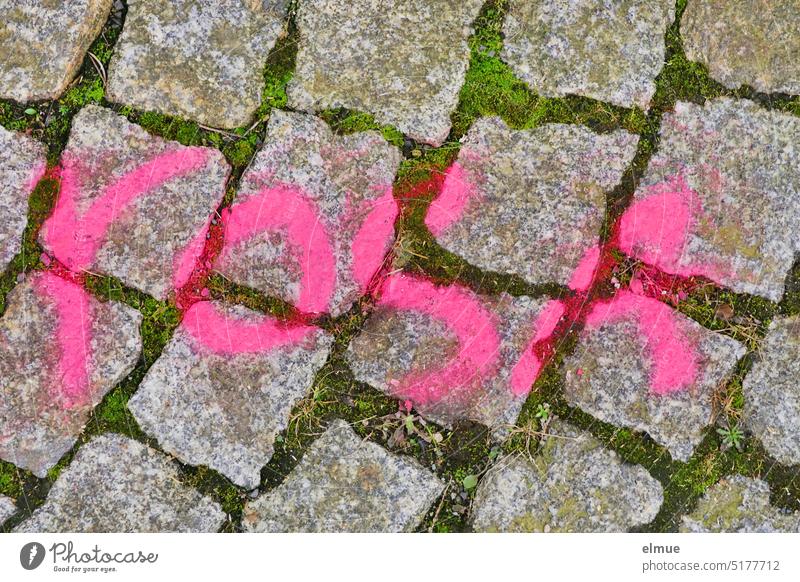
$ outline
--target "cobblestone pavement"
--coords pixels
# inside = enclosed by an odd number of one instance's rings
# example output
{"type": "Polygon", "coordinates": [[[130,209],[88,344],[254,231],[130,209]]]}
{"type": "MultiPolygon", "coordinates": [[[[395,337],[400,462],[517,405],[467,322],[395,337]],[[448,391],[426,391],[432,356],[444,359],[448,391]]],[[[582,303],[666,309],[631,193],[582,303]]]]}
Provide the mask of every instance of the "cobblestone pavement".
{"type": "Polygon", "coordinates": [[[41,3],[0,1],[0,364],[0,531],[432,531],[800,531],[800,33],[800,0],[659,0],[467,0],[69,0],[41,3]]]}

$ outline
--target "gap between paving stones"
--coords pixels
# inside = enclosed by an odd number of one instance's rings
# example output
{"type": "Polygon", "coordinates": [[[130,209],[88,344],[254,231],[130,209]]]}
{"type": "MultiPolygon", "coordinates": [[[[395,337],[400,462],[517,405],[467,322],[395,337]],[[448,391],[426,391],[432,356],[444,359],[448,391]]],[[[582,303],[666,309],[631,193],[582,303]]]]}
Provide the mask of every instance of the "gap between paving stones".
{"type": "MultiPolygon", "coordinates": [[[[690,64],[691,77],[685,78],[686,62],[681,50],[678,26],[686,1],[679,0],[675,23],[667,30],[667,65],[657,79],[657,94],[647,115],[580,98],[541,100],[522,86],[528,102],[536,100],[545,104],[521,125],[558,121],[584,123],[598,132],[634,125],[642,137],[635,158],[619,187],[609,195],[603,237],[608,238],[608,228],[625,209],[657,143],[661,115],[679,99],[725,95],[748,98],[769,109],[800,113],[800,99],[759,94],[747,88],[730,91],[710,80],[701,66],[690,64]],[[612,121],[604,126],[603,119],[610,108],[612,121]],[[625,123],[618,123],[621,115],[626,115],[625,123]],[[688,92],[689,87],[698,91],[695,95],[688,92]]],[[[662,461],[666,453],[644,435],[631,435],[629,430],[606,425],[579,410],[559,405],[555,395],[557,412],[581,428],[588,428],[608,446],[633,462],[639,462],[660,480],[667,491],[689,477],[705,462],[715,462],[717,477],[738,470],[753,472],[755,468],[769,463],[767,480],[777,484],[786,482],[788,469],[771,462],[756,443],[751,443],[755,449],[745,463],[732,454],[718,455],[718,437],[711,431],[687,464],[662,461]]],[[[153,326],[147,338],[158,336],[130,376],[109,393],[93,414],[85,433],[73,450],[53,471],[55,476],[88,436],[119,427],[119,422],[108,423],[104,417],[112,410],[122,415],[128,435],[153,445],[141,432],[124,406],[149,366],[155,360],[177,324],[178,313],[172,307],[130,289],[109,277],[88,277],[87,288],[99,298],[119,298],[146,314],[143,326],[153,326]]],[[[505,66],[477,45],[484,37],[495,35],[504,16],[505,1],[488,1],[480,13],[475,34],[470,41],[473,57],[448,141],[438,149],[403,140],[404,161],[398,176],[396,193],[419,183],[419,176],[443,170],[458,152],[457,140],[477,116],[500,112],[482,102],[475,111],[466,92],[472,70],[486,64],[505,66]]],[[[325,397],[338,386],[349,386],[337,395],[349,398],[352,390],[374,403],[374,412],[395,411],[398,404],[365,386],[356,386],[340,355],[366,319],[370,304],[369,298],[338,319],[319,322],[337,335],[333,354],[316,378],[310,399],[309,427],[323,416],[344,412],[343,402],[327,403],[325,397]]],[[[404,250],[402,235],[420,229],[426,205],[424,201],[402,218],[397,228],[399,253],[410,251],[412,258],[408,266],[440,281],[459,281],[482,293],[507,292],[537,296],[563,296],[566,290],[552,287],[534,288],[510,277],[483,272],[441,252],[424,261],[414,261],[416,244],[404,250]]],[[[223,150],[234,169],[222,207],[232,202],[240,176],[259,144],[232,150],[221,146],[224,134],[165,116],[156,116],[123,107],[118,110],[154,134],[188,143],[204,143],[223,150]]],[[[44,208],[32,203],[23,248],[3,275],[0,295],[3,299],[20,274],[31,268],[40,268],[34,235],[54,201],[53,180],[37,186],[37,199],[42,199],[44,208]]],[[[101,84],[99,99],[95,92],[99,76],[87,56],[82,73],[85,77],[62,98],[72,103],[65,118],[57,119],[58,129],[43,131],[53,164],[68,134],[71,115],[88,102],[104,102],[101,84]]],[[[285,318],[290,311],[287,305],[212,277],[210,283],[213,295],[247,305],[285,318]]],[[[241,507],[242,499],[231,499],[240,493],[215,472],[202,468],[183,467],[186,481],[203,490],[216,481],[224,483],[214,496],[223,502],[229,512],[241,507]]],[[[672,495],[654,521],[644,528],[672,527],[676,516],[689,510],[708,484],[698,490],[692,482],[692,495],[672,495]]],[[[528,416],[535,401],[543,402],[562,357],[571,351],[568,338],[560,340],[555,356],[534,387],[519,424],[528,416]]],[[[297,460],[298,451],[285,445],[280,452],[276,445],[276,454],[262,472],[262,488],[273,488],[297,460]]],[[[339,110],[319,114],[339,133],[377,128],[369,115],[339,110]]],[[[708,300],[698,300],[678,309],[712,330],[724,324],[704,308],[708,300]]],[[[3,124],[16,128],[28,127],[30,121],[17,103],[0,103],[0,114],[3,124]]],[[[277,97],[261,105],[268,111],[271,105],[284,106],[280,95],[294,63],[290,63],[277,87],[273,84],[280,75],[265,74],[265,94],[272,89],[277,97]]],[[[104,53],[106,65],[119,30],[107,24],[101,37],[92,45],[92,53],[104,53]]],[[[42,503],[48,481],[21,476],[22,494],[30,493],[30,501],[42,503]]],[[[781,304],[767,304],[770,318],[777,311],[791,313],[799,311],[796,293],[788,288],[781,304]]],[[[711,288],[712,303],[729,300],[744,307],[755,298],[711,288]]],[[[292,49],[293,12],[290,8],[289,35],[272,50],[267,65],[292,49]]],[[[740,384],[749,367],[741,361],[729,387],[740,384]]],[[[396,144],[402,135],[392,128],[379,128],[387,139],[396,144]]],[[[477,471],[475,464],[467,461],[451,473],[453,478],[461,477],[464,468],[477,471]]],[[[283,436],[301,432],[301,420],[294,420],[283,436]]],[[[357,401],[345,417],[362,421],[357,401]]],[[[790,497],[772,489],[775,501],[784,504],[790,497]]],[[[467,527],[463,517],[444,525],[467,527]]],[[[799,279],[800,267],[796,264],[789,279],[799,279]]],[[[300,419],[309,402],[301,402],[297,408],[300,419]]],[[[755,346],[763,338],[763,332],[750,339],[755,346]]],[[[520,449],[514,437],[506,450],[520,449]]],[[[430,515],[421,529],[436,525],[430,515]]],[[[484,438],[478,449],[487,454],[488,445],[484,438]]],[[[246,134],[263,136],[263,126],[246,134]]],[[[300,448],[304,451],[311,439],[307,434],[300,448]]],[[[378,434],[371,434],[371,440],[384,441],[378,434]]],[[[422,247],[437,245],[423,239],[422,247]]],[[[471,444],[481,441],[480,436],[472,436],[471,444]]],[[[455,438],[457,430],[448,434],[447,439],[455,438]]],[[[411,196],[410,205],[414,206],[417,196],[411,196]]],[[[762,319],[759,329],[769,324],[762,319]]],[[[433,505],[441,511],[443,502],[433,505]]]]}

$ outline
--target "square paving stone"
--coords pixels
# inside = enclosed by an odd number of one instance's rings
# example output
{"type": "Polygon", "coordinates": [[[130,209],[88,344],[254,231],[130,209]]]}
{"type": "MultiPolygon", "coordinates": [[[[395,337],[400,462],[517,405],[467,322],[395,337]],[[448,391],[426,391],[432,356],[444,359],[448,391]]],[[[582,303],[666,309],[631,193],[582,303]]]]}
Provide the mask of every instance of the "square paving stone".
{"type": "Polygon", "coordinates": [[[329,312],[335,317],[346,311],[366,292],[373,277],[382,265],[394,239],[394,224],[399,209],[392,193],[392,184],[401,160],[400,150],[388,144],[377,132],[364,132],[337,137],[321,119],[303,114],[274,111],[270,118],[265,142],[243,177],[235,203],[224,215],[225,243],[214,267],[227,278],[292,303],[301,311],[318,313],[329,312]]]}
{"type": "Polygon", "coordinates": [[[687,461],[703,437],[704,429],[711,423],[713,395],[729,378],[737,362],[745,353],[745,347],[732,338],[710,331],[659,301],[623,290],[610,300],[597,302],[591,307],[574,353],[565,360],[565,394],[568,402],[606,422],[647,432],[654,441],[668,449],[674,459],[687,461]]]}
{"type": "Polygon", "coordinates": [[[800,0],[689,0],[681,22],[681,33],[687,58],[705,65],[714,79],[732,90],[746,84],[758,92],[800,94],[800,0]]]}
{"type": "Polygon", "coordinates": [[[767,483],[759,479],[748,478],[741,475],[735,475],[724,479],[707,490],[692,513],[682,518],[681,531],[697,533],[732,533],[736,532],[757,533],[768,533],[775,532],[796,533],[800,532],[800,511],[789,512],[770,505],[770,490],[767,483]]]}
{"type": "Polygon", "coordinates": [[[470,52],[467,41],[472,32],[471,26],[483,4],[481,0],[310,0],[303,0],[299,5],[296,17],[299,37],[296,72],[287,89],[289,107],[309,111],[340,107],[372,113],[379,123],[392,125],[415,140],[437,146],[444,142],[450,130],[450,116],[457,106],[459,93],[469,64],[470,52]]]}
{"type": "Polygon", "coordinates": [[[752,101],[722,98],[707,101],[705,106],[681,102],[662,119],[660,143],[636,192],[634,202],[620,220],[619,248],[630,255],[669,273],[685,276],[702,276],[741,293],[749,293],[778,301],[783,293],[785,279],[800,248],[800,239],[796,235],[800,221],[800,120],[797,116],[763,109],[752,101]]]}
{"type": "Polygon", "coordinates": [[[316,372],[324,365],[333,340],[330,335],[313,326],[283,324],[271,316],[256,313],[242,307],[200,301],[187,311],[181,324],[159,358],[150,369],[128,405],[143,430],[157,439],[162,448],[188,464],[208,466],[218,471],[240,486],[252,489],[259,485],[261,468],[272,458],[275,435],[287,427],[293,406],[310,391],[316,372]]]}
{"type": "Polygon", "coordinates": [[[16,506],[11,498],[1,495],[0,496],[0,526],[14,514],[17,510],[16,506]]]}
{"type": "Polygon", "coordinates": [[[118,434],[108,433],[95,438],[80,448],[72,462],[60,475],[50,490],[46,502],[31,517],[16,528],[15,532],[59,533],[64,532],[94,533],[217,532],[226,518],[220,505],[191,488],[181,483],[177,464],[167,456],[145,445],[118,434]]]}
{"type": "Polygon", "coordinates": [[[70,136],[61,161],[61,189],[54,211],[44,224],[40,237],[41,245],[71,271],[86,271],[117,277],[125,284],[150,294],[161,300],[187,282],[203,249],[212,215],[223,197],[230,168],[218,150],[204,147],[188,147],[153,136],[111,111],[97,106],[90,106],[81,110],[73,120],[70,136]]]}
{"type": "Polygon", "coordinates": [[[361,439],[343,420],[334,420],[323,435],[313,443],[300,462],[283,483],[245,506],[242,526],[248,532],[407,532],[415,529],[444,488],[444,484],[431,472],[422,467],[416,460],[390,453],[378,445],[361,439]]]}
{"type": "Polygon", "coordinates": [[[284,29],[283,22],[286,5],[285,0],[129,0],[124,28],[109,67],[108,100],[147,110],[188,118],[213,127],[232,128],[249,124],[260,104],[264,67],[269,52],[284,29]]]}
{"type": "Polygon", "coordinates": [[[624,463],[613,451],[606,449],[588,433],[579,431],[560,421],[554,421],[537,455],[530,460],[521,456],[505,457],[489,470],[479,483],[473,504],[472,521],[474,529],[481,532],[624,532],[635,526],[646,524],[655,518],[663,501],[663,488],[642,466],[624,463]]]}
{"type": "Polygon", "coordinates": [[[618,184],[635,154],[638,137],[623,131],[599,135],[581,126],[549,124],[531,130],[513,131],[498,117],[479,119],[464,138],[458,159],[448,170],[440,195],[431,204],[424,221],[441,246],[480,268],[492,271],[518,275],[533,284],[552,283],[568,284],[587,251],[597,247],[606,206],[605,194],[618,184]]]}
{"type": "Polygon", "coordinates": [[[90,296],[83,288],[52,273],[34,273],[9,293],[6,310],[0,321],[0,421],[0,457],[41,477],[72,447],[93,409],[107,393],[133,369],[141,353],[140,313],[120,303],[99,301],[90,296]]]}
{"type": "Polygon", "coordinates": [[[744,404],[744,420],[749,429],[757,436],[771,456],[780,462],[791,465],[800,465],[800,382],[800,316],[774,319],[758,353],[757,359],[743,382],[744,404]]]}
{"type": "Polygon", "coordinates": [[[351,342],[346,353],[347,360],[357,380],[368,384],[394,398],[409,400],[422,415],[446,426],[465,419],[481,422],[493,429],[496,436],[503,436],[514,422],[543,364],[533,350],[535,343],[548,337],[563,314],[563,307],[559,302],[500,294],[497,298],[483,297],[460,285],[439,286],[428,280],[400,273],[390,276],[382,288],[374,310],[359,334],[351,342]]]}
{"type": "Polygon", "coordinates": [[[512,70],[536,92],[545,97],[560,97],[571,94],[589,97],[624,107],[637,106],[646,110],[655,91],[655,79],[663,66],[665,54],[665,32],[675,18],[675,3],[671,0],[543,0],[534,2],[529,0],[511,0],[504,28],[505,40],[501,58],[511,66],[512,70]]]}
{"type": "Polygon", "coordinates": [[[46,169],[46,150],[43,145],[22,133],[12,132],[0,127],[0,214],[4,218],[0,222],[0,274],[4,271],[14,256],[20,251],[24,229],[27,223],[28,198],[46,169]]]}
{"type": "Polygon", "coordinates": [[[72,81],[83,62],[86,53],[106,22],[114,0],[58,0],[54,1],[4,0],[0,4],[0,98],[24,102],[58,98],[72,81]]]}

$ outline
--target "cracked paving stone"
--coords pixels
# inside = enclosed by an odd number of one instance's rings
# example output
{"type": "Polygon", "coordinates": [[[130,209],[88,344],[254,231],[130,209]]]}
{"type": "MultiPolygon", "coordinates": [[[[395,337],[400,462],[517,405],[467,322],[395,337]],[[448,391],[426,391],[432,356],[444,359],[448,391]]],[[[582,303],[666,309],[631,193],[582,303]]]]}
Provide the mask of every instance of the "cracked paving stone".
{"type": "Polygon", "coordinates": [[[7,520],[15,513],[16,513],[17,509],[12,499],[6,496],[0,495],[0,527],[7,520]]]}
{"type": "Polygon", "coordinates": [[[388,144],[377,132],[363,132],[337,137],[321,119],[303,114],[274,111],[269,120],[265,142],[243,177],[234,206],[224,212],[225,244],[214,267],[227,278],[293,304],[303,312],[326,313],[337,316],[347,311],[358,298],[367,292],[370,282],[382,265],[394,239],[394,224],[399,209],[392,193],[392,183],[401,160],[400,150],[388,144]]]}
{"type": "Polygon", "coordinates": [[[758,295],[778,302],[784,291],[784,282],[800,246],[800,239],[795,235],[800,225],[800,119],[793,115],[763,109],[753,101],[721,98],[707,101],[704,106],[678,101],[674,111],[663,116],[659,146],[635,194],[634,202],[620,220],[620,249],[628,254],[669,273],[685,276],[703,276],[736,292],[758,295]]]}
{"type": "Polygon", "coordinates": [[[783,464],[800,465],[800,386],[797,381],[800,376],[800,316],[778,318],[773,321],[758,353],[758,358],[743,382],[744,404],[744,420],[749,429],[757,436],[771,456],[783,464]]]}
{"type": "Polygon", "coordinates": [[[117,277],[125,284],[164,300],[188,281],[203,250],[212,216],[223,197],[230,168],[219,150],[202,147],[188,147],[153,136],[111,111],[97,106],[87,106],[75,116],[67,145],[61,159],[61,189],[54,211],[44,224],[39,238],[44,248],[73,272],[87,271],[117,277]]]}
{"type": "Polygon", "coordinates": [[[226,519],[220,505],[192,488],[182,484],[177,464],[169,457],[143,444],[118,434],[107,433],[96,437],[79,449],[70,465],[62,472],[50,490],[46,501],[31,517],[16,528],[15,532],[46,532],[50,533],[73,532],[97,533],[106,532],[144,533],[163,532],[216,532],[226,519]]]}
{"type": "Polygon", "coordinates": [[[526,0],[512,0],[504,26],[505,40],[501,58],[508,63],[514,72],[536,92],[545,97],[561,97],[572,94],[589,97],[624,107],[638,106],[646,111],[655,92],[655,78],[662,69],[665,57],[665,32],[675,18],[675,3],[671,0],[545,0],[537,2],[526,0]]]}
{"type": "Polygon", "coordinates": [[[531,284],[553,283],[568,284],[587,252],[597,248],[606,206],[605,193],[617,186],[635,154],[638,137],[623,131],[599,135],[585,128],[573,125],[549,124],[531,130],[513,131],[498,117],[478,119],[465,137],[456,163],[448,169],[441,193],[431,204],[425,219],[426,225],[441,245],[477,267],[491,271],[518,275],[531,284]]]}
{"type": "Polygon", "coordinates": [[[62,0],[56,1],[4,0],[0,5],[0,98],[25,102],[57,98],[66,90],[84,61],[85,55],[94,40],[99,34],[111,10],[113,0],[62,0]]]}
{"type": "Polygon", "coordinates": [[[129,0],[124,28],[109,67],[108,100],[147,110],[192,119],[206,125],[230,129],[249,124],[260,104],[263,85],[263,71],[269,51],[284,31],[283,19],[286,12],[286,2],[282,0],[129,0]]]}
{"type": "Polygon", "coordinates": [[[745,347],[736,340],[709,330],[657,300],[621,290],[612,300],[598,302],[591,308],[574,354],[565,360],[565,395],[570,405],[577,406],[605,422],[647,432],[653,440],[667,448],[675,460],[687,461],[703,437],[705,428],[711,423],[713,394],[730,376],[737,362],[745,353],[745,347]]]}
{"type": "Polygon", "coordinates": [[[104,396],[134,368],[142,349],[140,330],[142,315],[135,310],[118,302],[101,302],[92,297],[80,286],[49,272],[31,274],[9,293],[6,310],[0,321],[0,392],[4,395],[0,402],[0,457],[42,478],[74,444],[91,412],[104,396]]]}
{"type": "Polygon", "coordinates": [[[409,532],[417,527],[433,503],[442,493],[445,485],[433,473],[424,468],[414,459],[390,453],[377,444],[362,440],[343,420],[333,420],[324,434],[312,444],[297,466],[277,488],[248,503],[244,508],[243,529],[250,532],[409,532]]]}
{"type": "Polygon", "coordinates": [[[271,316],[256,313],[240,306],[228,306],[214,302],[198,302],[187,311],[182,323],[129,402],[129,408],[144,431],[156,438],[163,449],[188,464],[208,466],[218,471],[240,486],[252,489],[259,485],[261,468],[272,458],[275,435],[287,427],[292,407],[310,391],[316,373],[325,363],[333,340],[330,335],[313,326],[282,324],[271,316]]]}
{"type": "Polygon", "coordinates": [[[299,35],[296,72],[287,89],[289,107],[309,111],[341,107],[371,113],[379,123],[392,125],[415,140],[437,146],[444,142],[450,130],[450,116],[457,106],[459,93],[469,64],[470,52],[467,41],[472,32],[471,26],[482,6],[482,0],[329,0],[306,0],[299,4],[296,19],[299,35]]]}
{"type": "Polygon", "coordinates": [[[770,491],[767,483],[759,479],[748,478],[741,475],[735,475],[724,479],[707,490],[692,513],[682,518],[681,531],[699,533],[741,532],[758,533],[780,532],[793,533],[800,532],[800,511],[790,512],[770,505],[770,491]]]}
{"type": "Polygon", "coordinates": [[[800,36],[797,31],[800,24],[800,0],[690,0],[681,21],[681,33],[687,58],[701,63],[709,69],[711,77],[732,90],[746,84],[759,92],[795,94],[800,93],[800,36]]]}
{"type": "Polygon", "coordinates": [[[13,258],[21,249],[23,235],[27,222],[28,199],[46,168],[46,149],[42,144],[21,133],[12,132],[0,127],[0,215],[4,216],[0,224],[0,274],[6,269],[13,258]]]}
{"type": "Polygon", "coordinates": [[[521,456],[506,457],[497,463],[480,482],[473,505],[473,528],[481,532],[624,532],[635,526],[646,524],[655,518],[663,501],[663,488],[642,466],[624,463],[615,452],[605,448],[588,433],[579,431],[560,421],[554,421],[538,453],[531,461],[521,456]]]}
{"type": "Polygon", "coordinates": [[[515,421],[530,389],[543,364],[534,353],[533,344],[550,336],[563,313],[561,302],[525,297],[512,297],[504,293],[496,297],[479,296],[461,285],[437,286],[433,282],[410,275],[394,274],[385,281],[374,310],[359,334],[351,342],[345,355],[357,381],[366,383],[392,397],[410,401],[421,415],[448,427],[465,418],[488,425],[500,439],[515,421]]]}

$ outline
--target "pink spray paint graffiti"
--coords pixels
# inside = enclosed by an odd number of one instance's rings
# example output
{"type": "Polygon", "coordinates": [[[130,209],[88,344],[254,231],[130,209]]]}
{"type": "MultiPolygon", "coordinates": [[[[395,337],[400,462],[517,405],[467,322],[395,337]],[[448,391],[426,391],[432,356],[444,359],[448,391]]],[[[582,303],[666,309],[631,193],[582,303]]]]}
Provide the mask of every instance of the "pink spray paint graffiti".
{"type": "Polygon", "coordinates": [[[430,204],[425,220],[426,226],[434,236],[439,235],[461,218],[471,197],[475,196],[475,190],[470,182],[465,169],[456,161],[446,171],[440,194],[430,204]]]}
{"type": "MultiPolygon", "coordinates": [[[[103,243],[108,229],[118,216],[139,197],[150,194],[168,181],[197,170],[207,161],[208,153],[202,148],[193,147],[163,153],[144,163],[122,176],[104,190],[80,217],[77,206],[82,194],[80,190],[80,176],[81,160],[72,155],[63,155],[61,167],[61,188],[58,200],[52,214],[44,226],[44,240],[57,259],[71,271],[80,272],[90,267],[103,243]]],[[[177,261],[172,283],[176,289],[184,284],[200,251],[197,244],[193,244],[177,261]]],[[[206,237],[204,232],[197,237],[206,237]]]]}
{"type": "Polygon", "coordinates": [[[90,396],[91,341],[92,337],[90,304],[87,292],[79,285],[50,271],[36,275],[35,281],[37,293],[46,301],[52,303],[56,317],[56,342],[59,353],[57,372],[58,380],[53,384],[59,387],[56,397],[65,409],[81,406],[89,402],[90,396]]]}
{"type": "Polygon", "coordinates": [[[399,211],[391,186],[387,186],[382,196],[375,200],[366,202],[366,217],[351,243],[351,251],[353,263],[353,275],[362,293],[367,291],[373,278],[380,269],[385,259],[387,248],[387,243],[393,239],[395,224],[399,211]]]}
{"type": "Polygon", "coordinates": [[[480,304],[470,291],[458,285],[439,287],[428,281],[411,276],[399,274],[391,276],[385,281],[377,306],[395,309],[420,312],[444,324],[454,333],[459,345],[457,354],[448,362],[438,369],[420,374],[411,374],[399,380],[395,387],[395,396],[411,400],[416,406],[423,406],[438,402],[454,390],[479,388],[481,381],[497,366],[500,343],[496,317],[480,304]]]}
{"type": "Polygon", "coordinates": [[[294,345],[299,343],[319,328],[300,324],[286,324],[266,315],[262,316],[260,321],[244,321],[235,319],[223,313],[212,302],[200,301],[191,306],[186,313],[182,325],[203,348],[216,355],[231,356],[242,354],[251,354],[266,353],[285,345],[294,345]]]}

